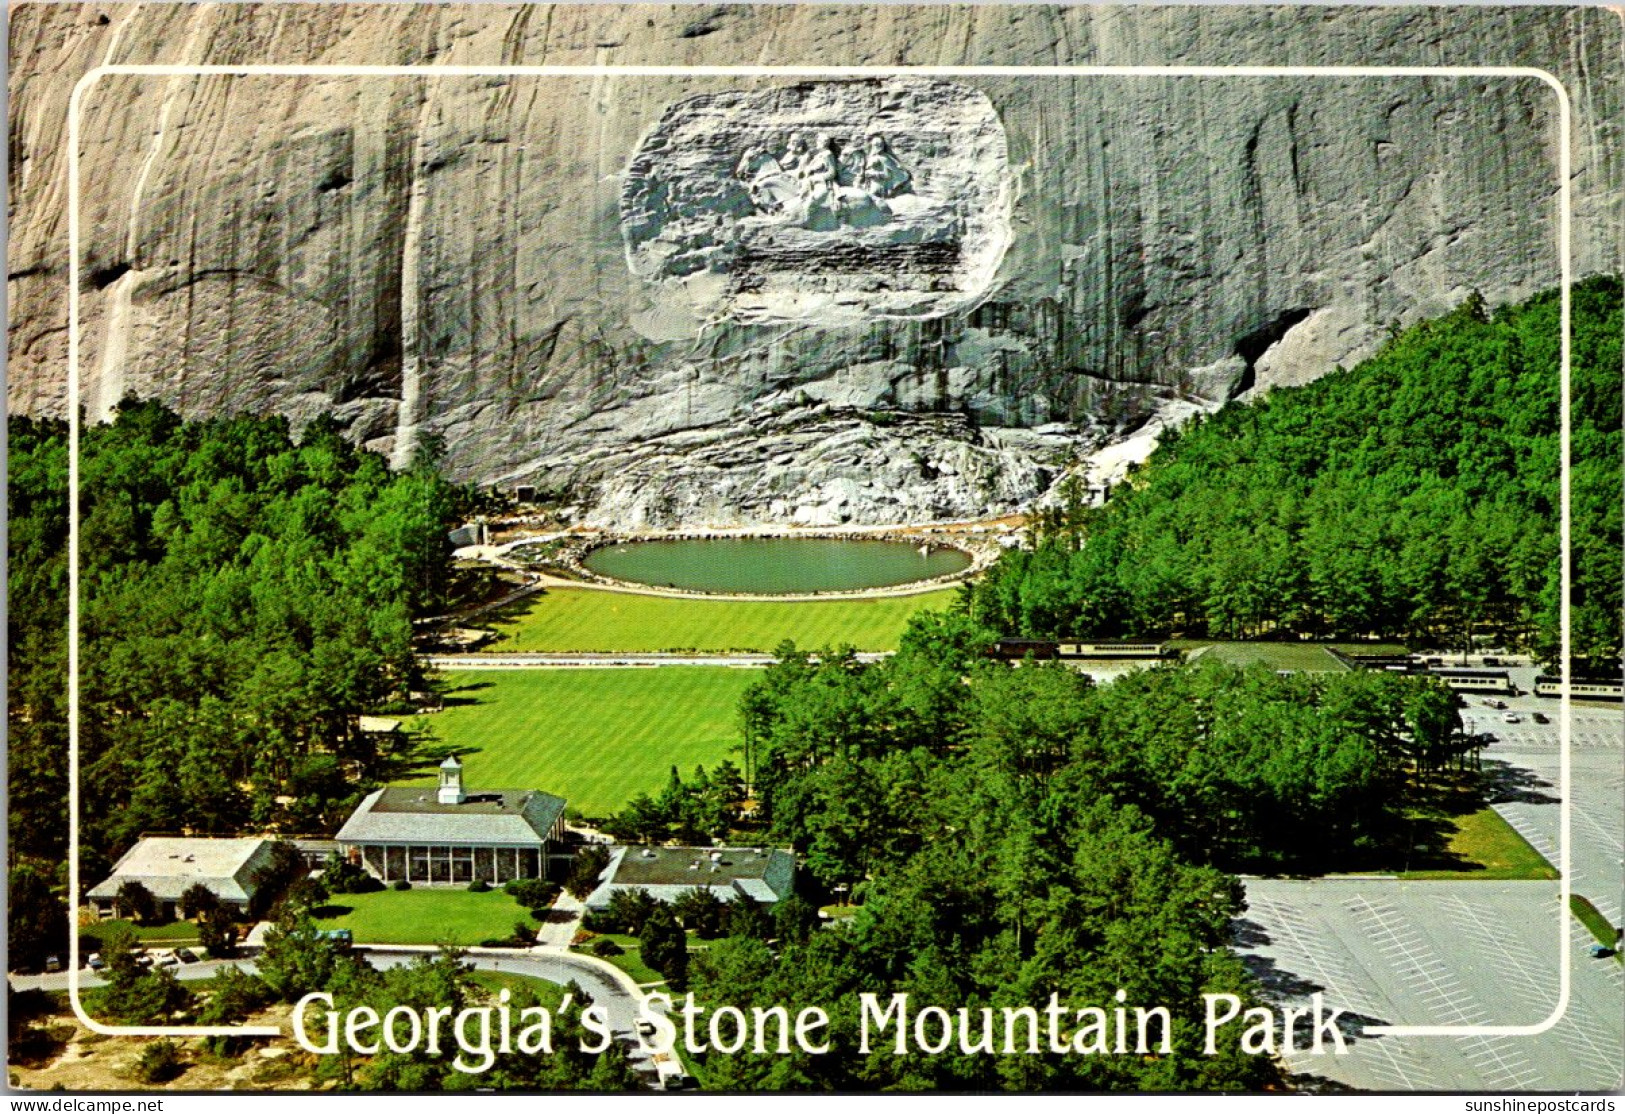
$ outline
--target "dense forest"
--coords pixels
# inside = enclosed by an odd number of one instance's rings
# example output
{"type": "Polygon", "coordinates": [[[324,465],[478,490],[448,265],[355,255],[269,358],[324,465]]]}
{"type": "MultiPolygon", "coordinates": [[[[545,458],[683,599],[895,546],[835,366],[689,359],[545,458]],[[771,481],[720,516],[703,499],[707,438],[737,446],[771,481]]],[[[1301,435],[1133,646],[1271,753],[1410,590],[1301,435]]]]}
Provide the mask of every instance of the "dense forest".
{"type": "MultiPolygon", "coordinates": [[[[742,701],[744,755],[765,842],[795,847],[809,897],[857,904],[836,931],[818,931],[801,897],[782,904],[767,927],[729,911],[719,919],[698,900],[675,908],[684,926],[716,940],[662,970],[712,1005],[823,1005],[839,1020],[865,992],[976,1010],[1060,1000],[1110,1009],[1120,988],[1130,1002],[1168,1004],[1175,1019],[1171,1056],[854,1055],[855,1033],[837,1021],[838,1056],[711,1056],[702,1065],[707,1088],[1197,1089],[1270,1087],[1281,1082],[1275,1062],[1228,1048],[1206,1057],[1196,1041],[1203,993],[1253,993],[1251,980],[1228,947],[1231,921],[1246,908],[1234,870],[1312,872],[1390,864],[1416,834],[1405,817],[1415,789],[1462,761],[1477,743],[1462,732],[1454,695],[1428,679],[1366,672],[1286,676],[1212,663],[1147,670],[1104,686],[1055,662],[1010,667],[985,656],[994,635],[962,613],[916,616],[896,656],[869,665],[840,650],[810,655],[788,644],[742,701]]],[[[648,838],[705,834],[703,793],[674,775],[667,792],[631,807],[617,820],[648,838]]]]}
{"type": "MultiPolygon", "coordinates": [[[[1097,509],[1073,505],[1040,517],[1034,549],[1009,553],[971,590],[971,613],[992,630],[1033,635],[1126,635],[1392,637],[1427,646],[1465,646],[1473,636],[1531,649],[1549,663],[1559,655],[1560,328],[1558,295],[1553,291],[1491,313],[1476,295],[1450,314],[1399,333],[1373,358],[1302,387],[1277,389],[1249,404],[1233,405],[1163,435],[1153,456],[1097,509]]],[[[1616,673],[1621,645],[1621,285],[1618,277],[1595,277],[1573,288],[1572,428],[1574,652],[1581,665],[1616,673]]]]}
{"type": "MultiPolygon", "coordinates": [[[[431,462],[394,474],[381,456],[352,447],[331,420],[317,419],[295,439],[284,419],[237,416],[189,423],[156,402],[129,401],[109,424],[84,426],[80,444],[79,641],[82,858],[87,876],[96,876],[142,832],[327,831],[392,759],[357,729],[355,716],[421,684],[411,646],[412,618],[442,604],[449,564],[446,531],[465,494],[440,479],[431,462]]],[[[68,430],[63,422],[10,419],[8,656],[12,867],[56,863],[66,858],[68,430]]]]}
{"type": "MultiPolygon", "coordinates": [[[[1398,637],[1453,645],[1489,635],[1554,656],[1558,599],[1556,297],[1491,312],[1475,298],[1449,316],[1402,333],[1361,367],[1222,411],[1176,432],[1098,510],[1072,505],[1038,518],[1033,549],[1009,553],[948,612],[917,616],[894,657],[868,665],[841,649],[810,655],[787,644],[742,701],[742,769],[725,762],[637,799],[606,827],[630,839],[755,839],[795,847],[806,891],[767,916],[694,901],[639,912],[644,959],[708,1005],[827,1007],[837,1055],[712,1055],[695,1064],[709,1089],[1250,1090],[1284,1086],[1281,1064],[1222,1038],[1217,1056],[1200,1050],[1202,993],[1258,993],[1228,943],[1245,897],[1233,873],[1367,869],[1412,846],[1415,795],[1473,754],[1450,693],[1431,680],[1363,672],[1289,676],[1210,663],[1146,670],[1104,686],[1058,665],[990,661],[986,648],[1002,634],[1398,637]],[[906,992],[920,1005],[1114,1007],[1128,1001],[1173,1012],[1171,1055],[855,1054],[855,997],[906,992]],[[838,931],[820,931],[813,900],[850,902],[838,931]],[[690,955],[685,928],[708,942],[690,955]]],[[[446,601],[447,528],[467,497],[424,463],[397,474],[321,420],[294,437],[283,420],[238,417],[186,423],[159,404],[127,402],[111,424],[85,428],[80,449],[80,708],[85,872],[94,876],[141,831],[326,831],[398,759],[355,730],[354,715],[419,686],[410,621],[446,601]]],[[[63,424],[10,420],[10,668],[12,945],[57,938],[65,823],[68,438],[63,424]]],[[[1617,661],[1620,642],[1620,283],[1597,278],[1574,290],[1575,645],[1593,663],[1617,661]]],[[[480,993],[450,955],[387,975],[360,969],[293,915],[279,927],[257,977],[222,976],[198,1019],[232,1021],[266,1001],[329,985],[348,1001],[460,1003],[480,993]]],[[[622,1060],[503,1064],[490,1085],[534,1088],[629,1085],[622,1060]]],[[[462,1085],[437,1063],[388,1057],[337,1066],[348,1086],[418,1088],[462,1085]]],[[[197,1005],[118,959],[111,1013],[154,1017],[197,1005]]]]}

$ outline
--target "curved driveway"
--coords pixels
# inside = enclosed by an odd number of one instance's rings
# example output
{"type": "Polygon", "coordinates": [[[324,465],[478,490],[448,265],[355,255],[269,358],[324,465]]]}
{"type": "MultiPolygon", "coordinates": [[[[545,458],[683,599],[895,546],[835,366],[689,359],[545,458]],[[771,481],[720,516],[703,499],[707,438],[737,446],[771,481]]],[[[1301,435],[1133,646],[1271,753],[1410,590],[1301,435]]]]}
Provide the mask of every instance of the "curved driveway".
{"type": "MultiPolygon", "coordinates": [[[[464,960],[479,969],[534,977],[563,986],[574,982],[606,1011],[612,1033],[626,1048],[635,1067],[647,1067],[648,1053],[642,1048],[636,1033],[636,1021],[643,996],[629,976],[602,960],[553,949],[498,951],[491,949],[476,949],[467,951],[464,960]]],[[[422,955],[434,955],[438,949],[430,947],[380,946],[357,945],[355,949],[373,966],[382,969],[403,965],[422,955]]],[[[252,959],[235,960],[206,960],[172,969],[179,979],[190,981],[211,978],[219,968],[235,965],[252,974],[256,969],[252,959]]],[[[41,975],[12,975],[8,981],[18,990],[33,989],[64,991],[68,988],[68,972],[41,975]]],[[[80,987],[87,988],[105,985],[105,979],[87,970],[81,971],[80,987]]]]}

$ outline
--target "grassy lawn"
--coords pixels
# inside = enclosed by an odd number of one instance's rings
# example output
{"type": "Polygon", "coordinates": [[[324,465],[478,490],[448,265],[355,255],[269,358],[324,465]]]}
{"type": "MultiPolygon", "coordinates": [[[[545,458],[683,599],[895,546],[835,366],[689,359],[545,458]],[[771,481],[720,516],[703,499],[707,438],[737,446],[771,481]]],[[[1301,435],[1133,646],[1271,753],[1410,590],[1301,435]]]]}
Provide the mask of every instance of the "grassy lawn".
{"type": "Polygon", "coordinates": [[[629,975],[639,985],[664,982],[663,977],[642,961],[638,938],[632,935],[616,933],[598,934],[585,944],[574,947],[574,951],[587,955],[593,955],[592,947],[597,941],[605,939],[612,940],[624,950],[620,955],[600,957],[629,975]]]}
{"type": "Polygon", "coordinates": [[[908,619],[919,610],[946,608],[956,589],[945,589],[911,596],[809,601],[759,601],[675,598],[586,589],[548,589],[482,621],[500,635],[487,649],[496,652],[654,652],[673,650],[770,652],[788,638],[805,650],[850,644],[861,650],[894,650],[908,619]]]}
{"type": "Polygon", "coordinates": [[[99,941],[115,930],[115,926],[129,926],[137,941],[146,946],[170,947],[196,943],[198,939],[197,925],[189,921],[178,920],[165,924],[153,926],[141,926],[125,919],[110,919],[80,926],[81,938],[95,938],[99,941]]]}
{"type": "MultiPolygon", "coordinates": [[[[760,675],[757,670],[725,667],[660,667],[641,669],[556,669],[446,672],[447,708],[423,721],[439,741],[456,749],[467,765],[469,784],[477,788],[535,788],[559,795],[587,816],[603,816],[618,810],[637,792],[659,792],[675,764],[686,778],[697,764],[713,769],[738,741],[737,710],[741,694],[760,675]]],[[[410,784],[434,784],[434,778],[426,775],[410,784]]]]}
{"type": "Polygon", "coordinates": [[[1444,857],[1450,861],[1449,868],[1418,870],[1400,873],[1401,878],[1419,880],[1545,880],[1558,878],[1558,874],[1551,864],[1520,835],[1492,808],[1487,806],[1451,819],[1455,829],[1444,848],[1444,857]]]}
{"type": "Polygon", "coordinates": [[[522,920],[532,928],[539,927],[533,917],[511,897],[499,890],[474,894],[463,888],[419,888],[406,891],[389,890],[364,894],[335,894],[316,910],[318,925],[325,929],[350,929],[357,943],[478,945],[482,940],[511,937],[516,922],[522,920]]]}
{"type": "Polygon", "coordinates": [[[1625,958],[1620,955],[1618,951],[1620,940],[1615,928],[1587,897],[1577,894],[1570,894],[1570,908],[1574,916],[1581,921],[1598,943],[1615,950],[1615,961],[1625,962],[1625,958]]]}

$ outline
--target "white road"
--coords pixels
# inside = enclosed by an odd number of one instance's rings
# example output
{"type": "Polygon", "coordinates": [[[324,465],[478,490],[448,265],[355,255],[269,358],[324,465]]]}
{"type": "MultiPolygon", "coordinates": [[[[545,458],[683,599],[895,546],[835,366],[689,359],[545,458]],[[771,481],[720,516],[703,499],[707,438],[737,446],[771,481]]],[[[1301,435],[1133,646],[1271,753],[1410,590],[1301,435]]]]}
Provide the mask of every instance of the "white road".
{"type": "MultiPolygon", "coordinates": [[[[549,948],[497,952],[494,948],[470,950],[463,960],[479,969],[534,977],[563,986],[575,983],[605,1010],[616,1040],[625,1046],[635,1067],[645,1067],[649,1055],[642,1047],[635,1028],[643,995],[629,976],[603,961],[549,948]]],[[[436,953],[436,948],[356,945],[356,949],[372,966],[382,969],[403,965],[422,955],[436,953]]],[[[205,960],[171,969],[181,981],[209,980],[221,967],[236,966],[252,974],[257,969],[251,958],[228,960],[205,960]]],[[[11,975],[9,980],[14,989],[68,990],[68,972],[42,975],[11,975]]],[[[106,981],[92,971],[81,971],[81,988],[104,986],[106,981]]]]}

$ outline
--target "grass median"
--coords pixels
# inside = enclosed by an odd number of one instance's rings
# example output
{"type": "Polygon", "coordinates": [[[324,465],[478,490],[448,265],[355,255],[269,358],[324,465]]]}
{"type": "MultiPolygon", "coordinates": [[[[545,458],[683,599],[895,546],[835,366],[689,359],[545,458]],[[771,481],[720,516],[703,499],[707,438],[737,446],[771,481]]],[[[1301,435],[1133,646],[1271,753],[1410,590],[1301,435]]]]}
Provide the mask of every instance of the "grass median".
{"type": "Polygon", "coordinates": [[[498,653],[588,652],[649,653],[666,651],[733,652],[771,652],[787,639],[809,650],[848,644],[865,651],[894,650],[910,617],[921,610],[946,608],[956,590],[944,589],[916,595],[795,601],[739,600],[668,597],[591,589],[559,588],[533,596],[481,620],[500,636],[486,649],[498,653]]]}
{"type": "Polygon", "coordinates": [[[1451,865],[1442,869],[1421,869],[1403,872],[1398,877],[1410,880],[1549,880],[1558,878],[1558,871],[1492,807],[1485,807],[1450,818],[1455,829],[1449,834],[1440,858],[1451,865]]]}

